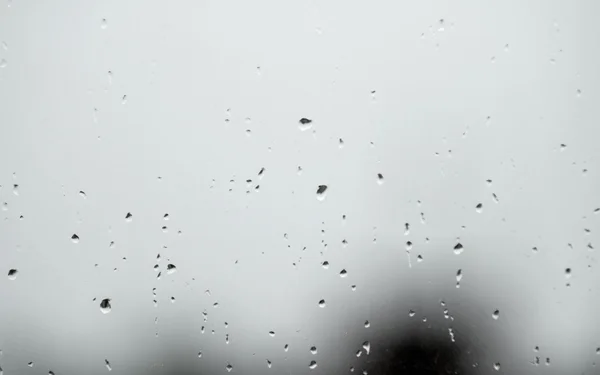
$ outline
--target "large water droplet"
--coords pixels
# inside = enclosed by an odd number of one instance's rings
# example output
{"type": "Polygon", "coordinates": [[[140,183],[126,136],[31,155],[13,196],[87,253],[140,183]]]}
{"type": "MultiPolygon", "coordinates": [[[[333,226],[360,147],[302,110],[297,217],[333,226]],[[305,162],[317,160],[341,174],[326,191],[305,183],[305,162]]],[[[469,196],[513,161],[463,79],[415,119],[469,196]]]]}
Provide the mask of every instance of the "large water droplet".
{"type": "Polygon", "coordinates": [[[463,245],[461,243],[457,243],[454,247],[454,253],[458,255],[459,254],[461,254],[464,250],[463,245]]]}
{"type": "Polygon", "coordinates": [[[323,201],[324,200],[326,196],[326,192],[328,188],[328,186],[326,185],[319,185],[317,190],[316,193],[317,194],[317,198],[319,201],[323,201]]]}
{"type": "Polygon", "coordinates": [[[11,281],[16,279],[17,278],[18,270],[16,269],[10,269],[8,273],[8,279],[11,280],[11,281]]]}
{"type": "Polygon", "coordinates": [[[342,278],[347,276],[347,271],[344,269],[342,269],[339,274],[340,274],[340,278],[341,276],[342,278]]]}
{"type": "Polygon", "coordinates": [[[314,355],[318,354],[317,353],[317,349],[316,346],[312,346],[310,349],[310,353],[314,355]]]}
{"type": "Polygon", "coordinates": [[[311,128],[312,126],[312,120],[305,118],[301,118],[299,121],[299,128],[301,131],[305,131],[311,128]]]}
{"type": "Polygon", "coordinates": [[[103,314],[108,314],[111,310],[112,306],[111,308],[110,299],[108,298],[106,298],[102,300],[100,304],[100,309],[103,314]]]}
{"type": "Polygon", "coordinates": [[[77,234],[73,234],[71,237],[72,242],[75,243],[79,243],[79,239],[80,240],[78,235],[77,234]]]}
{"type": "Polygon", "coordinates": [[[173,264],[168,264],[167,267],[167,274],[174,274],[177,270],[176,266],[173,264]]]}
{"type": "Polygon", "coordinates": [[[314,369],[317,367],[317,362],[313,360],[312,360],[309,365],[309,369],[313,370],[314,369]]]}
{"type": "Polygon", "coordinates": [[[326,307],[326,303],[324,299],[321,299],[318,304],[318,306],[322,308],[326,307]]]}
{"type": "Polygon", "coordinates": [[[494,320],[498,320],[499,318],[499,314],[500,314],[499,310],[496,309],[493,313],[492,316],[494,320]]]}

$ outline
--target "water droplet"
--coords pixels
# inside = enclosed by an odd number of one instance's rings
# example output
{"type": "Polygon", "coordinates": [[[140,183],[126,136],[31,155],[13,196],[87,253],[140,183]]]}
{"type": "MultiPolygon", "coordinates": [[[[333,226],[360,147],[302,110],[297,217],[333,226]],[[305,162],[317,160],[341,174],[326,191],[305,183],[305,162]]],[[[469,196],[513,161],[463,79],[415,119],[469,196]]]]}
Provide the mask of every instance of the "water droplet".
{"type": "Polygon", "coordinates": [[[132,220],[133,215],[129,212],[128,212],[125,217],[126,222],[131,222],[132,220]]]}
{"type": "Polygon", "coordinates": [[[482,211],[483,206],[482,203],[480,203],[476,205],[476,211],[477,213],[481,213],[482,211]]]}
{"type": "Polygon", "coordinates": [[[370,343],[369,341],[365,341],[362,345],[363,349],[365,350],[367,355],[371,354],[370,353],[370,343]]]}
{"type": "Polygon", "coordinates": [[[323,201],[324,200],[326,196],[326,192],[328,188],[328,186],[326,185],[319,185],[317,190],[316,193],[317,194],[317,198],[319,201],[323,201]]]}
{"type": "Polygon", "coordinates": [[[343,278],[347,276],[347,272],[346,269],[342,269],[339,274],[341,278],[342,277],[343,278]]]}
{"type": "Polygon", "coordinates": [[[127,102],[127,95],[123,95],[122,99],[122,103],[124,106],[127,102]]]}
{"type": "Polygon", "coordinates": [[[416,313],[414,310],[410,309],[409,312],[409,317],[414,317],[416,313]]]}
{"type": "Polygon", "coordinates": [[[106,19],[104,17],[101,21],[101,29],[106,29],[108,24],[106,19]]]}
{"type": "Polygon", "coordinates": [[[566,268],[565,271],[565,276],[566,278],[570,278],[571,276],[571,268],[566,268]]]}
{"type": "Polygon", "coordinates": [[[351,285],[351,290],[354,291],[355,291],[357,286],[355,285],[351,285]]]}
{"type": "Polygon", "coordinates": [[[106,359],[105,358],[105,362],[106,368],[109,370],[107,371],[112,371],[112,368],[109,361],[106,359]]]}
{"type": "Polygon", "coordinates": [[[499,200],[496,194],[494,193],[492,193],[492,196],[495,203],[498,203],[499,201],[499,200]]]}
{"type": "Polygon", "coordinates": [[[79,191],[79,195],[85,199],[87,197],[85,192],[83,191],[79,191]]]}
{"type": "Polygon", "coordinates": [[[498,362],[493,365],[494,370],[499,371],[500,369],[500,363],[498,362]]]}
{"type": "Polygon", "coordinates": [[[289,346],[290,345],[286,344],[284,346],[284,350],[286,353],[289,349],[289,346]]]}
{"type": "Polygon", "coordinates": [[[318,354],[317,353],[317,348],[314,346],[313,345],[310,349],[310,353],[314,355],[318,354]]]}
{"type": "Polygon", "coordinates": [[[31,367],[35,366],[34,365],[34,363],[32,362],[28,362],[28,366],[31,367]]]}
{"type": "Polygon", "coordinates": [[[2,210],[4,211],[8,211],[8,203],[6,202],[5,201],[2,205],[2,210]]]}
{"type": "Polygon", "coordinates": [[[576,93],[577,91],[577,97],[580,97],[582,92],[580,89],[577,89],[576,93]]]}
{"type": "Polygon", "coordinates": [[[302,174],[303,170],[301,166],[298,166],[297,169],[297,174],[300,175],[302,174]]]}
{"type": "Polygon", "coordinates": [[[506,44],[504,47],[504,51],[507,52],[509,51],[509,44],[506,44]]]}
{"type": "Polygon", "coordinates": [[[312,126],[312,120],[305,118],[301,118],[299,121],[299,128],[301,131],[305,131],[311,128],[312,126]]]}
{"type": "Polygon", "coordinates": [[[271,368],[272,366],[272,362],[271,361],[267,359],[266,361],[267,363],[268,368],[271,368]]]}
{"type": "Polygon", "coordinates": [[[496,309],[493,313],[492,316],[494,320],[498,320],[499,318],[499,314],[500,314],[499,310],[496,309]]]}
{"type": "Polygon", "coordinates": [[[19,196],[19,185],[17,184],[13,184],[13,194],[17,196],[19,196]]]}
{"type": "Polygon", "coordinates": [[[80,240],[78,235],[77,234],[73,234],[71,237],[72,242],[75,243],[79,243],[79,239],[80,240]]]}
{"type": "Polygon", "coordinates": [[[370,327],[370,323],[367,319],[364,323],[364,327],[367,328],[369,328],[370,327]]]}
{"type": "Polygon", "coordinates": [[[199,359],[200,358],[202,357],[202,353],[200,350],[197,355],[199,359]]]}
{"type": "Polygon", "coordinates": [[[380,173],[378,173],[377,176],[377,182],[380,186],[381,185],[384,183],[384,178],[382,174],[380,173]]]}
{"type": "Polygon", "coordinates": [[[463,245],[461,243],[457,243],[454,247],[454,253],[458,255],[459,254],[461,254],[464,250],[463,245]]]}
{"type": "Polygon", "coordinates": [[[17,278],[18,270],[16,269],[10,269],[8,273],[8,279],[11,280],[11,281],[16,279],[17,278]]]}
{"type": "Polygon", "coordinates": [[[404,234],[405,236],[409,234],[410,232],[410,225],[409,223],[405,223],[405,230],[404,234]]]}
{"type": "Polygon", "coordinates": [[[4,50],[8,50],[8,46],[6,42],[4,40],[2,43],[2,47],[4,50]]]}
{"type": "Polygon", "coordinates": [[[565,150],[567,146],[567,145],[563,143],[561,144],[560,145],[560,151],[564,151],[565,150]]]}
{"type": "Polygon", "coordinates": [[[269,335],[272,337],[276,336],[275,335],[275,332],[273,331],[269,331],[269,335]]]}
{"type": "Polygon", "coordinates": [[[492,180],[491,179],[487,179],[486,182],[489,188],[492,184],[492,180]]]}
{"type": "Polygon", "coordinates": [[[312,360],[309,365],[309,369],[313,370],[314,369],[317,367],[317,362],[313,360],[312,360]]]}
{"type": "Polygon", "coordinates": [[[462,269],[458,269],[457,273],[456,274],[456,278],[457,282],[460,282],[463,276],[462,271],[462,269]]]}
{"type": "Polygon", "coordinates": [[[409,251],[411,250],[413,245],[411,241],[407,241],[406,244],[406,250],[409,251]]]}
{"type": "Polygon", "coordinates": [[[233,366],[232,365],[228,363],[226,367],[227,372],[231,372],[233,370],[233,366]]]}
{"type": "Polygon", "coordinates": [[[108,298],[106,298],[102,300],[100,304],[100,309],[103,314],[108,314],[111,310],[112,306],[111,308],[110,299],[108,298]]]}
{"type": "Polygon", "coordinates": [[[167,274],[172,275],[170,274],[174,274],[177,270],[176,266],[173,264],[168,264],[167,267],[167,274]]]}
{"type": "Polygon", "coordinates": [[[326,303],[324,299],[321,299],[318,304],[319,307],[324,308],[326,305],[326,303]]]}
{"type": "Polygon", "coordinates": [[[5,68],[7,65],[8,64],[6,59],[1,59],[0,62],[0,68],[5,68]]]}

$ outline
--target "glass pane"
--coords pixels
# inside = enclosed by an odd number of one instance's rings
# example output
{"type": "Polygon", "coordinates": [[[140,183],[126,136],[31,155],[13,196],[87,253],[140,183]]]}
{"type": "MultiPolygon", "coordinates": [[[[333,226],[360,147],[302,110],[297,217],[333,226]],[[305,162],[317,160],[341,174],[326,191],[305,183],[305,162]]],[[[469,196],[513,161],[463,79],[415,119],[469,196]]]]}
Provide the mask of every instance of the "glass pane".
{"type": "Polygon", "coordinates": [[[600,357],[600,278],[597,252],[600,223],[598,119],[600,53],[596,18],[600,5],[591,1],[418,2],[160,1],[2,1],[0,10],[0,263],[5,276],[0,283],[0,374],[270,374],[596,374],[600,357]]]}

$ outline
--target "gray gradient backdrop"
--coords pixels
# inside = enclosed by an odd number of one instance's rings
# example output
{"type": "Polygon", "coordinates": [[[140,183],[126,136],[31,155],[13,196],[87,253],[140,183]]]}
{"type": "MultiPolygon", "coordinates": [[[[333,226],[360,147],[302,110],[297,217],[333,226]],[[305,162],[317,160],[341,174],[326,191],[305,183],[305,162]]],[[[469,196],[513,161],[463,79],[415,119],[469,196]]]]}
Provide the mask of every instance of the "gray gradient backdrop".
{"type": "Polygon", "coordinates": [[[359,375],[369,358],[385,351],[386,344],[409,331],[440,332],[473,349],[474,372],[484,374],[598,374],[600,357],[600,275],[598,257],[600,223],[599,128],[600,51],[597,1],[183,1],[67,1],[1,0],[0,11],[0,257],[0,366],[6,374],[107,374],[106,358],[115,374],[226,374],[228,362],[237,374],[346,374],[353,365],[359,375]],[[370,341],[370,355],[355,356],[364,341],[370,341]],[[103,315],[99,303],[110,297],[112,310],[103,315]],[[317,186],[328,185],[325,199],[317,200],[317,186]],[[312,119],[309,129],[301,130],[300,118],[312,119]],[[452,250],[458,241],[465,247],[460,255],[452,250]],[[442,300],[452,317],[444,318],[442,300]],[[457,270],[464,276],[456,289],[457,270]]]}

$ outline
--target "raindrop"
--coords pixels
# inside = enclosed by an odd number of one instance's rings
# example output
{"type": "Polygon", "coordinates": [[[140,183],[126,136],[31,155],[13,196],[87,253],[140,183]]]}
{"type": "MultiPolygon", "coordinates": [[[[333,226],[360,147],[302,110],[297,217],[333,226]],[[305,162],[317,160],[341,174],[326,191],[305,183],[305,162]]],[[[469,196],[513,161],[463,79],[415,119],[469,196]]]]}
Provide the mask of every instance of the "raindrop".
{"type": "Polygon", "coordinates": [[[275,332],[273,331],[269,331],[269,335],[272,337],[276,336],[275,335],[275,332]]]}
{"type": "Polygon", "coordinates": [[[28,362],[28,366],[31,367],[35,366],[34,365],[34,363],[32,362],[28,362]]]}
{"type": "Polygon", "coordinates": [[[318,304],[319,307],[324,308],[326,305],[326,303],[324,299],[321,299],[318,304]]]}
{"type": "Polygon", "coordinates": [[[404,234],[405,236],[409,234],[410,232],[410,225],[409,223],[405,223],[405,230],[404,234]]]}
{"type": "Polygon", "coordinates": [[[79,243],[79,236],[77,234],[73,234],[71,237],[72,242],[75,243],[79,243]]]}
{"type": "Polygon", "coordinates": [[[324,200],[326,196],[326,192],[328,188],[328,186],[326,185],[319,185],[317,190],[316,193],[317,194],[317,198],[319,201],[323,201],[324,200]]]}
{"type": "Polygon", "coordinates": [[[173,264],[168,264],[167,267],[167,274],[172,274],[176,272],[177,270],[176,266],[173,264]]]}
{"type": "Polygon", "coordinates": [[[13,184],[13,194],[17,196],[19,196],[19,185],[17,184],[13,184]]]}
{"type": "Polygon", "coordinates": [[[271,368],[272,366],[272,362],[271,361],[267,359],[266,361],[267,363],[268,368],[271,368]]]}
{"type": "Polygon", "coordinates": [[[6,42],[4,40],[2,43],[2,47],[4,50],[8,50],[8,46],[6,42]]]}
{"type": "Polygon", "coordinates": [[[347,276],[347,271],[344,269],[342,269],[339,274],[340,274],[340,278],[341,276],[342,278],[347,276]]]}
{"type": "Polygon", "coordinates": [[[84,198],[86,198],[86,193],[83,191],[79,191],[79,195],[84,198]]]}
{"type": "Polygon", "coordinates": [[[298,166],[297,169],[297,174],[300,175],[301,175],[303,170],[301,166],[298,166]]]}
{"type": "Polygon", "coordinates": [[[317,367],[317,362],[313,360],[312,360],[309,365],[309,369],[313,370],[314,369],[317,367]]]}
{"type": "Polygon", "coordinates": [[[323,268],[326,269],[330,268],[329,267],[329,262],[327,261],[325,261],[321,263],[323,268]]]}
{"type": "Polygon", "coordinates": [[[106,298],[102,300],[100,304],[100,309],[103,314],[108,314],[111,310],[111,308],[110,299],[106,298]]]}
{"type": "Polygon", "coordinates": [[[413,245],[411,241],[407,241],[406,244],[406,250],[409,251],[411,250],[413,245]]]}
{"type": "Polygon", "coordinates": [[[123,105],[127,103],[127,95],[123,95],[122,99],[122,103],[123,105]]]}
{"type": "Polygon", "coordinates": [[[11,280],[11,281],[16,279],[18,272],[18,270],[16,269],[10,269],[8,273],[8,279],[11,280]]]}
{"type": "Polygon", "coordinates": [[[197,355],[199,359],[200,358],[202,357],[202,353],[200,350],[197,355]]]}
{"type": "Polygon", "coordinates": [[[8,64],[6,59],[1,59],[0,62],[0,68],[5,68],[7,65],[8,64]]]}
{"type": "Polygon", "coordinates": [[[492,180],[491,179],[487,179],[486,182],[488,186],[491,186],[492,184],[492,180]]]}
{"type": "Polygon", "coordinates": [[[129,212],[128,212],[125,217],[125,219],[127,222],[131,222],[132,220],[133,215],[129,212]]]}
{"type": "Polygon", "coordinates": [[[290,345],[286,344],[284,346],[284,350],[286,353],[289,349],[289,346],[290,345]]]}
{"type": "Polygon", "coordinates": [[[476,211],[477,213],[481,213],[482,211],[483,206],[482,203],[480,203],[476,205],[476,211]]]}
{"type": "Polygon", "coordinates": [[[101,29],[106,29],[107,27],[107,21],[104,17],[101,21],[101,29]]]}
{"type": "Polygon", "coordinates": [[[299,128],[301,131],[305,131],[311,128],[312,126],[312,120],[305,118],[301,118],[299,121],[299,128]]]}
{"type": "Polygon", "coordinates": [[[232,365],[228,363],[226,367],[227,372],[231,372],[233,368],[233,367],[232,365]]]}
{"type": "Polygon", "coordinates": [[[457,243],[454,247],[454,253],[458,255],[459,254],[461,254],[464,250],[463,245],[461,243],[457,243]]]}
{"type": "Polygon", "coordinates": [[[423,260],[423,259],[422,255],[418,255],[417,258],[417,262],[422,262],[423,260]]]}
{"type": "Polygon", "coordinates": [[[2,210],[4,211],[8,211],[8,203],[6,202],[5,201],[2,205],[2,210]]]}
{"type": "Polygon", "coordinates": [[[500,369],[500,363],[498,362],[493,365],[494,370],[499,371],[500,369]]]}
{"type": "Polygon", "coordinates": [[[409,312],[409,317],[414,317],[416,313],[414,310],[410,309],[409,312]]]}
{"type": "Polygon", "coordinates": [[[112,371],[112,368],[109,361],[106,359],[105,358],[105,362],[106,368],[109,370],[107,371],[112,371]]]}
{"type": "Polygon", "coordinates": [[[571,268],[566,268],[565,271],[565,276],[566,278],[570,278],[571,276],[571,268]]]}
{"type": "Polygon", "coordinates": [[[356,285],[351,285],[351,290],[354,291],[356,290],[356,285]]]}
{"type": "Polygon", "coordinates": [[[382,174],[380,173],[378,173],[377,176],[377,182],[380,186],[381,185],[384,183],[384,178],[382,174]]]}
{"type": "Polygon", "coordinates": [[[369,328],[370,327],[370,323],[367,319],[364,323],[364,327],[367,328],[369,328]]]}
{"type": "Polygon", "coordinates": [[[312,346],[310,349],[310,353],[314,355],[318,354],[317,353],[317,349],[316,346],[312,346]]]}
{"type": "Polygon", "coordinates": [[[493,313],[492,316],[494,320],[498,320],[499,318],[499,314],[500,314],[499,310],[496,309],[493,313]]]}
{"type": "Polygon", "coordinates": [[[171,302],[171,303],[175,303],[176,301],[175,297],[173,296],[170,298],[171,302]]]}
{"type": "Polygon", "coordinates": [[[166,213],[163,215],[163,219],[165,220],[169,220],[169,215],[170,214],[166,213]]]}

